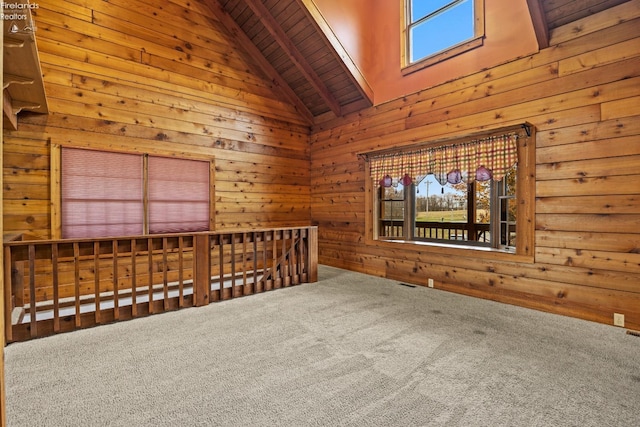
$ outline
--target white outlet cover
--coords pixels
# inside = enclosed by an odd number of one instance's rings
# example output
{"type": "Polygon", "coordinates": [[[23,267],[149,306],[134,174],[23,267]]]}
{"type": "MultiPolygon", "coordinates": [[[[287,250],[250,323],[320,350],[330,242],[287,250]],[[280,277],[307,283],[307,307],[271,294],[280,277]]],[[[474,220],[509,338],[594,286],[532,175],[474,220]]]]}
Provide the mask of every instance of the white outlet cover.
{"type": "Polygon", "coordinates": [[[624,327],[625,322],[625,318],[624,314],[616,313],[614,313],[613,318],[613,322],[615,327],[616,326],[624,327]]]}

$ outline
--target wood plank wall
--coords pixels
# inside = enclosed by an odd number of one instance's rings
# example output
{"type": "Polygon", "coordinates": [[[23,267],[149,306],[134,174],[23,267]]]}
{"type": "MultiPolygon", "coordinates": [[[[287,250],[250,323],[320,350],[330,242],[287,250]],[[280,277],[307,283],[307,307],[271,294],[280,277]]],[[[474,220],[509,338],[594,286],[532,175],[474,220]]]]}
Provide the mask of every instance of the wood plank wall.
{"type": "MultiPolygon", "coordinates": [[[[5,334],[0,332],[0,427],[6,427],[6,410],[4,360],[5,334]]],[[[2,50],[4,45],[4,31],[0,35],[0,69],[4,69],[3,62],[4,58],[4,54],[2,50]]],[[[4,331],[4,313],[4,302],[0,306],[0,331],[4,331]]],[[[0,277],[0,299],[2,299],[4,295],[4,273],[0,277]]],[[[3,146],[4,131],[1,127],[0,130],[0,146],[3,146]]],[[[0,255],[0,265],[4,265],[3,263],[4,249],[0,255]]],[[[4,105],[3,99],[4,95],[4,90],[0,96],[0,105],[4,105]]],[[[4,87],[3,80],[3,75],[0,75],[0,87],[4,87]]],[[[0,222],[0,235],[3,235],[3,226],[0,222]]],[[[3,184],[3,179],[0,175],[0,188],[3,184]]],[[[3,156],[2,152],[0,152],[0,162],[2,162],[3,156]]],[[[3,206],[0,205],[0,215],[3,211],[3,206]]]]}
{"type": "Polygon", "coordinates": [[[312,129],[312,219],[319,227],[319,259],[321,263],[423,285],[432,277],[437,288],[611,324],[614,312],[624,314],[627,328],[640,329],[640,21],[637,0],[552,31],[551,47],[529,56],[338,119],[328,119],[312,129]],[[367,242],[365,236],[366,201],[364,162],[356,153],[457,136],[525,122],[533,123],[538,131],[536,141],[535,247],[534,262],[474,256],[474,251],[447,252],[423,246],[367,242]]]}
{"type": "Polygon", "coordinates": [[[156,153],[161,155],[215,157],[215,223],[218,230],[241,228],[309,225],[310,220],[309,125],[258,70],[252,58],[239,50],[204,0],[117,0],[88,2],[72,0],[41,0],[35,16],[37,41],[50,111],[49,115],[21,114],[17,132],[9,132],[5,138],[4,179],[5,238],[25,233],[47,238],[51,235],[50,185],[51,175],[50,145],[54,144],[110,150],[156,153]]]}

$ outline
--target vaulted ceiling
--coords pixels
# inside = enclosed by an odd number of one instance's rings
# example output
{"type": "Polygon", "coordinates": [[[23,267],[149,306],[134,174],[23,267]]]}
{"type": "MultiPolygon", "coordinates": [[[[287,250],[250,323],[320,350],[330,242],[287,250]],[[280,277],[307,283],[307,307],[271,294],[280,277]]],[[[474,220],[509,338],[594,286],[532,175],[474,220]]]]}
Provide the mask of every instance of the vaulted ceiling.
{"type": "Polygon", "coordinates": [[[337,116],[373,105],[373,91],[321,14],[312,0],[211,0],[211,5],[221,21],[251,55],[258,60],[263,70],[294,104],[300,113],[312,122],[313,118],[330,111],[337,116]]]}
{"type": "MultiPolygon", "coordinates": [[[[372,105],[373,91],[336,36],[312,0],[209,0],[219,18],[244,47],[258,60],[263,70],[294,104],[302,115],[312,122],[315,117],[331,111],[337,116],[372,105]]],[[[549,47],[550,33],[556,28],[622,3],[629,0],[527,0],[540,49],[549,47]]]]}
{"type": "MultiPolygon", "coordinates": [[[[373,91],[312,0],[207,0],[220,20],[243,47],[256,59],[262,70],[272,81],[274,87],[280,90],[310,124],[319,116],[330,112],[339,116],[371,106],[373,101],[373,91]]],[[[5,84],[3,89],[7,95],[3,109],[5,126],[16,128],[16,114],[22,109],[45,112],[47,108],[41,81],[41,75],[33,41],[9,35],[5,36],[4,63],[5,84]],[[14,70],[10,64],[23,64],[14,70]],[[33,76],[23,70],[36,70],[33,76]],[[35,62],[30,67],[28,61],[35,62]]],[[[549,46],[550,35],[555,28],[578,21],[590,15],[618,5],[630,0],[526,0],[528,5],[537,39],[541,49],[549,46]]],[[[5,26],[5,33],[10,34],[9,29],[5,26]]],[[[16,0],[24,4],[28,0],[16,0]]]]}

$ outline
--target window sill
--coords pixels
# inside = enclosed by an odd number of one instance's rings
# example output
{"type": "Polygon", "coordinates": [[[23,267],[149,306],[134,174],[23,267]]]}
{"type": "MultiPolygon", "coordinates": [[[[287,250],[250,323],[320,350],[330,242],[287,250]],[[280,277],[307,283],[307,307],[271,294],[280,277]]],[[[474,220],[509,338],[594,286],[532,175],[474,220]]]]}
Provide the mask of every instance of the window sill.
{"type": "Polygon", "coordinates": [[[398,239],[367,239],[367,244],[381,247],[408,250],[424,253],[436,253],[440,255],[444,254],[452,256],[465,257],[498,261],[504,261],[534,264],[534,257],[527,255],[520,255],[516,253],[498,249],[472,245],[453,244],[406,240],[398,239]]]}
{"type": "Polygon", "coordinates": [[[483,45],[484,36],[480,36],[466,41],[439,53],[432,55],[408,65],[404,66],[401,71],[403,76],[405,76],[423,69],[461,54],[479,47],[483,45]]]}

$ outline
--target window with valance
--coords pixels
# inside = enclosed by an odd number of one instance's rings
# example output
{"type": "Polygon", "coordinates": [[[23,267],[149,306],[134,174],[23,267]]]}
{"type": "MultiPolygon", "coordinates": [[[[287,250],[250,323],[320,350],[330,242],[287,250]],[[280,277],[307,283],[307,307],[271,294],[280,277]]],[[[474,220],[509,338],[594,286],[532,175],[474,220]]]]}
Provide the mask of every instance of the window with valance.
{"type": "Polygon", "coordinates": [[[370,187],[373,194],[374,239],[396,241],[422,241],[436,244],[459,245],[471,248],[485,247],[505,252],[529,254],[533,232],[533,207],[535,200],[535,161],[534,157],[535,141],[532,127],[527,126],[515,126],[498,131],[441,142],[435,141],[409,147],[364,154],[370,179],[370,187]]]}

